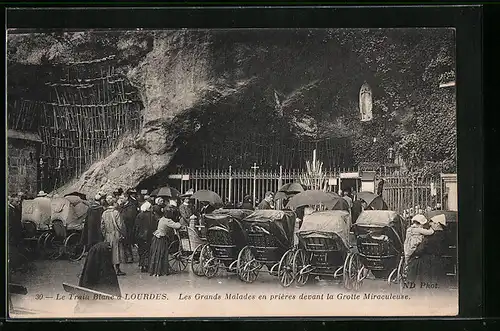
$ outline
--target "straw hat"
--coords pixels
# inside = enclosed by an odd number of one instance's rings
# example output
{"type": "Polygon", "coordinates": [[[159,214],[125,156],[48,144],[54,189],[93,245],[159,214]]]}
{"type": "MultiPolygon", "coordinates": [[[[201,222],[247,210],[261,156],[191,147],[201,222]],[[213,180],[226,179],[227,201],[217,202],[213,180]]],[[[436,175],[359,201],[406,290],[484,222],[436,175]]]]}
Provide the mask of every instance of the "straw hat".
{"type": "Polygon", "coordinates": [[[37,197],[46,197],[47,196],[47,192],[46,194],[42,189],[42,191],[39,191],[38,195],[37,193],[37,197]]]}

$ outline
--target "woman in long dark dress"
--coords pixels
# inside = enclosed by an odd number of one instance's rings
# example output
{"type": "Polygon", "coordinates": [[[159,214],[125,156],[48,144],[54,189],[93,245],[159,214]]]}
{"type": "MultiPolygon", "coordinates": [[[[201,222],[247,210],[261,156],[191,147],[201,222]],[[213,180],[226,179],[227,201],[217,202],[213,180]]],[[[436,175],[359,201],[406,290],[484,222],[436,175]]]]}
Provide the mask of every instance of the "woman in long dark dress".
{"type": "Polygon", "coordinates": [[[168,253],[168,249],[170,241],[168,239],[168,232],[169,228],[177,229],[181,228],[181,224],[172,220],[174,216],[171,209],[165,209],[165,216],[160,218],[158,222],[157,229],[153,234],[153,237],[150,250],[149,267],[149,272],[151,276],[160,276],[169,274],[168,253]]]}
{"type": "Polygon", "coordinates": [[[153,234],[157,227],[158,218],[156,218],[152,211],[152,206],[149,202],[145,202],[141,207],[141,211],[137,217],[135,224],[136,224],[135,235],[136,233],[136,240],[138,247],[139,262],[139,266],[142,272],[148,272],[149,262],[149,258],[150,250],[153,234]]]}
{"type": "Polygon", "coordinates": [[[81,238],[81,244],[86,246],[89,251],[95,244],[103,241],[101,230],[102,213],[104,212],[104,208],[100,202],[102,198],[98,193],[95,197],[95,201],[90,202],[81,238]]]}
{"type": "Polygon", "coordinates": [[[434,234],[430,236],[426,236],[423,241],[419,245],[409,260],[407,274],[407,280],[416,283],[419,288],[421,282],[432,284],[439,284],[443,279],[444,274],[442,257],[444,250],[444,246],[446,241],[444,229],[441,224],[431,221],[430,225],[434,230],[434,234]]]}
{"type": "MultiPolygon", "coordinates": [[[[101,242],[94,245],[90,250],[86,259],[79,281],[79,286],[96,291],[118,297],[121,297],[121,292],[116,272],[113,264],[111,246],[105,242],[101,242]]],[[[75,308],[75,312],[79,312],[98,311],[101,307],[99,304],[99,300],[79,300],[75,308]]]]}

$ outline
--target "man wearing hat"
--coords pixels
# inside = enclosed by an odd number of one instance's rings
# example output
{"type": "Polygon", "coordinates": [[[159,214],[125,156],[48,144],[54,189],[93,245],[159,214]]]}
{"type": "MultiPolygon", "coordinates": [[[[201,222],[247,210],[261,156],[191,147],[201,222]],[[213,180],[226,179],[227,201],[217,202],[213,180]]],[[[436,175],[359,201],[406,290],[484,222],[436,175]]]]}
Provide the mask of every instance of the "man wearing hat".
{"type": "Polygon", "coordinates": [[[193,189],[189,190],[184,194],[180,196],[183,198],[183,202],[179,207],[179,214],[180,218],[179,220],[181,224],[182,225],[187,227],[189,226],[191,221],[193,221],[197,218],[195,214],[195,210],[194,208],[192,196],[194,193],[193,189]]]}
{"type": "Polygon", "coordinates": [[[8,240],[9,238],[9,244],[16,245],[22,242],[23,237],[22,230],[23,232],[22,220],[21,222],[22,216],[20,204],[21,202],[19,195],[13,195],[8,197],[8,211],[7,218],[9,235],[8,240]]]}
{"type": "Polygon", "coordinates": [[[128,196],[124,202],[120,210],[122,219],[123,219],[125,226],[127,235],[124,244],[126,259],[126,263],[133,263],[133,256],[132,247],[135,241],[135,236],[134,232],[135,226],[135,221],[139,211],[139,204],[136,197],[137,191],[132,188],[127,191],[128,196]]]}

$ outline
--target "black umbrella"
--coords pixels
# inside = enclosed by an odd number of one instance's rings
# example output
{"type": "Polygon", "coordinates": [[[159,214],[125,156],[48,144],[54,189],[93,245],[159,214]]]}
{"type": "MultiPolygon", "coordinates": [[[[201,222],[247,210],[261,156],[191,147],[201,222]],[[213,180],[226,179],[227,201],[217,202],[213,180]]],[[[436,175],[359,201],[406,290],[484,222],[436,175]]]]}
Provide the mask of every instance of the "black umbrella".
{"type": "Polygon", "coordinates": [[[197,190],[190,198],[195,199],[202,202],[206,202],[212,205],[221,205],[224,203],[223,202],[220,196],[216,193],[212,191],[208,190],[197,190]]]}
{"type": "Polygon", "coordinates": [[[326,192],[319,190],[308,190],[303,192],[299,193],[291,198],[286,207],[293,210],[302,206],[309,206],[322,204],[328,207],[332,207],[339,206],[336,208],[344,207],[343,201],[346,201],[337,194],[332,192],[326,192]]]}
{"type": "Polygon", "coordinates": [[[279,192],[282,192],[290,194],[303,192],[307,190],[307,188],[305,185],[298,183],[290,183],[283,185],[279,190],[279,192]]]}
{"type": "Polygon", "coordinates": [[[87,200],[87,196],[85,194],[78,192],[74,191],[76,192],[74,192],[64,195],[64,197],[71,196],[76,196],[82,199],[83,200],[87,200]]]}
{"type": "Polygon", "coordinates": [[[366,202],[367,206],[372,208],[375,210],[388,210],[388,207],[386,203],[381,196],[371,192],[364,191],[356,194],[357,198],[366,202]]]}

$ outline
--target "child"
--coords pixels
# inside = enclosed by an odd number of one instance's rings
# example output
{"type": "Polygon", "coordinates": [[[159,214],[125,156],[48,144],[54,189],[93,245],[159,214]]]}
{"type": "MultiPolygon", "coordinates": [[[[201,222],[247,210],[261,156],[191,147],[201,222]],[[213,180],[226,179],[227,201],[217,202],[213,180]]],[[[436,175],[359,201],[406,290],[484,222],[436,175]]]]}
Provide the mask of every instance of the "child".
{"type": "Polygon", "coordinates": [[[406,234],[406,238],[404,244],[405,263],[407,264],[411,256],[416,249],[419,244],[423,241],[424,236],[428,235],[432,235],[435,231],[431,228],[426,230],[423,226],[429,221],[423,215],[419,214],[413,217],[411,221],[412,225],[407,229],[406,234]]]}

